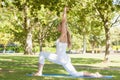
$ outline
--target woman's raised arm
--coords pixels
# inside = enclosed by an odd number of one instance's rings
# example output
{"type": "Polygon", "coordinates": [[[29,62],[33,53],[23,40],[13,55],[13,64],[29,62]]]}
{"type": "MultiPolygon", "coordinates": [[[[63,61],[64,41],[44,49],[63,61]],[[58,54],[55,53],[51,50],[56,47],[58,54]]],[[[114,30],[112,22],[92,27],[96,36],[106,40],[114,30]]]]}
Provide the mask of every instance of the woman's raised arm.
{"type": "Polygon", "coordinates": [[[65,6],[64,11],[62,17],[61,29],[61,33],[60,40],[62,42],[67,42],[67,24],[66,26],[67,22],[67,17],[66,19],[67,13],[66,15],[67,11],[67,8],[65,6]]]}

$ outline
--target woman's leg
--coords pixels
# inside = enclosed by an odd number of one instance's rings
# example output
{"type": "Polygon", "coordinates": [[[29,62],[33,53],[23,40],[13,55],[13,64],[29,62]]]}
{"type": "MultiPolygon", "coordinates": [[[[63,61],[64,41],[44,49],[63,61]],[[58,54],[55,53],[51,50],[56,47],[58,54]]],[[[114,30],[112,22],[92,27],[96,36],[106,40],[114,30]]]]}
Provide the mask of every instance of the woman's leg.
{"type": "Polygon", "coordinates": [[[97,72],[95,73],[83,72],[77,72],[73,65],[72,66],[71,62],[66,63],[68,64],[63,65],[63,66],[70,75],[78,77],[79,76],[83,76],[96,77],[102,77],[102,75],[97,72]]]}
{"type": "Polygon", "coordinates": [[[67,72],[71,75],[76,76],[83,76],[83,72],[77,72],[73,65],[72,66],[71,62],[66,63],[68,64],[63,65],[63,66],[67,72]]]}
{"type": "Polygon", "coordinates": [[[39,63],[38,66],[38,71],[33,75],[36,76],[41,76],[42,74],[43,69],[44,65],[44,64],[39,63]]]}
{"type": "Polygon", "coordinates": [[[59,61],[57,59],[57,55],[55,54],[45,52],[41,52],[39,56],[39,60],[38,69],[37,73],[33,74],[36,76],[41,76],[42,74],[43,69],[45,61],[45,59],[47,59],[52,62],[55,63],[59,64],[59,61]]]}
{"type": "Polygon", "coordinates": [[[40,64],[44,64],[45,63],[45,59],[46,59],[54,63],[59,64],[59,62],[57,58],[57,55],[53,53],[45,52],[40,52],[39,58],[39,62],[40,64]]]}

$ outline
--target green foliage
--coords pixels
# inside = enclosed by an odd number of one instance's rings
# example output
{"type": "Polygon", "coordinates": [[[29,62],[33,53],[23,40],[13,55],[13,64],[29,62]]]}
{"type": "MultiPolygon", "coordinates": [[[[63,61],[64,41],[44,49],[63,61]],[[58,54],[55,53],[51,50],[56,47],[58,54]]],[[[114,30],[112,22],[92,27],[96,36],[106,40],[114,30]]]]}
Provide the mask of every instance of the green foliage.
{"type": "MultiPolygon", "coordinates": [[[[24,16],[23,14],[24,8],[27,4],[28,9],[28,13],[27,16],[30,20],[30,28],[32,29],[33,39],[32,38],[34,47],[35,46],[39,46],[39,42],[38,42],[40,38],[37,36],[41,35],[42,37],[45,33],[44,41],[43,45],[48,47],[53,46],[54,43],[52,42],[54,41],[58,38],[59,34],[56,28],[59,23],[60,22],[63,10],[63,9],[66,5],[69,9],[67,14],[68,26],[69,29],[73,38],[73,49],[81,48],[82,44],[82,35],[91,36],[97,37],[93,40],[93,37],[92,40],[93,41],[102,45],[105,45],[105,35],[104,37],[105,34],[103,30],[104,28],[103,29],[104,24],[103,21],[108,21],[108,28],[110,28],[111,22],[114,16],[114,12],[119,13],[120,10],[119,5],[114,5],[112,4],[112,0],[70,0],[35,0],[37,1],[31,0],[2,0],[0,4],[1,4],[0,11],[0,39],[5,39],[2,41],[6,41],[7,44],[9,41],[18,42],[22,47],[25,45],[26,35],[27,31],[25,30],[26,28],[24,26],[24,16]],[[101,17],[100,15],[96,9],[97,9],[102,13],[101,17]],[[49,43],[50,43],[50,45],[46,45],[49,43]],[[9,35],[5,37],[5,35],[9,35]]],[[[113,40],[114,44],[115,43],[114,41],[116,40],[113,40]]],[[[90,41],[92,39],[88,40],[90,41]]]]}
{"type": "MultiPolygon", "coordinates": [[[[93,4],[98,10],[99,13],[98,14],[104,23],[104,21],[109,21],[110,23],[109,19],[110,21],[113,17],[113,14],[114,10],[112,9],[115,9],[112,4],[112,0],[105,0],[107,1],[102,0],[98,1],[96,0],[93,4]]],[[[109,25],[109,27],[110,27],[110,26],[109,25]]]]}
{"type": "Polygon", "coordinates": [[[74,35],[76,34],[71,34],[75,36],[72,36],[72,48],[73,50],[77,50],[82,49],[82,44],[81,46],[82,42],[82,36],[77,35],[79,34],[74,35]]]}
{"type": "Polygon", "coordinates": [[[70,21],[72,26],[74,26],[76,28],[75,33],[77,30],[77,33],[82,34],[88,34],[90,30],[90,28],[89,24],[90,26],[89,22],[90,24],[88,14],[89,14],[89,10],[87,6],[87,4],[84,0],[83,2],[80,2],[76,3],[76,7],[75,5],[71,10],[70,15],[71,13],[70,19],[71,17],[70,21]]]}
{"type": "Polygon", "coordinates": [[[0,44],[3,44],[4,46],[4,47],[9,43],[13,41],[14,36],[11,31],[10,29],[13,27],[11,23],[10,22],[12,12],[11,14],[11,12],[7,12],[8,8],[4,9],[5,8],[1,8],[0,13],[0,44]]]}
{"type": "Polygon", "coordinates": [[[56,28],[58,24],[59,20],[59,19],[56,14],[57,13],[53,11],[52,13],[48,8],[45,8],[43,4],[42,6],[41,4],[41,9],[38,11],[37,12],[36,16],[34,18],[34,23],[33,21],[34,26],[33,24],[34,28],[34,32],[33,30],[34,36],[34,41],[36,41],[39,42],[37,41],[44,39],[42,40],[49,41],[55,40],[58,34],[56,31],[57,31],[57,28],[56,28]],[[53,36],[55,37],[50,37],[53,36]]]}

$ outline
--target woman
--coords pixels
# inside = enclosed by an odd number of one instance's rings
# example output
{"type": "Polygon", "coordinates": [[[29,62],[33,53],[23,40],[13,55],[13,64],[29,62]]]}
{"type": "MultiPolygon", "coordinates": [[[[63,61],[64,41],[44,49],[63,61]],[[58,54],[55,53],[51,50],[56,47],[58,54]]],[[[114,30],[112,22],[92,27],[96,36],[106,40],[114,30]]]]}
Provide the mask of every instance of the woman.
{"type": "Polygon", "coordinates": [[[58,64],[62,65],[69,74],[73,76],[89,76],[98,77],[102,77],[102,75],[98,73],[94,73],[82,72],[77,72],[74,67],[71,63],[70,57],[66,54],[66,48],[71,46],[71,43],[69,31],[68,31],[66,23],[67,23],[66,15],[67,9],[65,6],[64,10],[61,23],[58,25],[58,30],[61,34],[57,41],[56,42],[56,54],[52,54],[44,52],[41,52],[39,58],[39,65],[38,72],[33,75],[37,76],[41,76],[42,74],[44,64],[45,60],[45,59],[49,59],[48,60],[57,64],[58,64]]]}

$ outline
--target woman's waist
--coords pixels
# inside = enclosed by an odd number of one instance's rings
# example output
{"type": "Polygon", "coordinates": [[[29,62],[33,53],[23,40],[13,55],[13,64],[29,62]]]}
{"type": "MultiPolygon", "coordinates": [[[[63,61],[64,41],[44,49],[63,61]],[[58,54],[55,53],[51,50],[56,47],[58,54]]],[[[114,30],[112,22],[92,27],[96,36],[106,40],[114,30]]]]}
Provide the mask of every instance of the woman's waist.
{"type": "Polygon", "coordinates": [[[67,55],[66,52],[61,51],[63,52],[56,51],[56,54],[59,55],[67,55]]]}
{"type": "Polygon", "coordinates": [[[65,53],[56,53],[58,57],[62,58],[65,57],[70,57],[65,53]]]}

